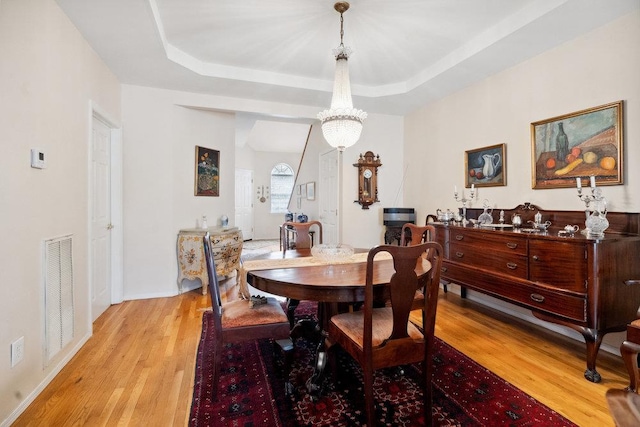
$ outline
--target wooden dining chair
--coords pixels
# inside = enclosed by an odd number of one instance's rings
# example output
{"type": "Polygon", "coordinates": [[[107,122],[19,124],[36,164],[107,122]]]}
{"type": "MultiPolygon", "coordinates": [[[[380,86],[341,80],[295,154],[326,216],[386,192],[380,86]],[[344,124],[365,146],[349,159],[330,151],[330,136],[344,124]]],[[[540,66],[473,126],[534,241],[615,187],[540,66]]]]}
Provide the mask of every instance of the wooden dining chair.
{"type": "MultiPolygon", "coordinates": [[[[435,236],[435,227],[432,225],[419,226],[411,223],[407,223],[403,225],[401,234],[402,238],[401,243],[402,246],[411,246],[434,240],[435,236]]],[[[416,293],[416,297],[414,301],[414,309],[418,309],[423,305],[424,293],[419,289],[416,293]]],[[[448,291],[446,283],[443,283],[443,289],[445,293],[448,291]]],[[[429,258],[431,254],[427,254],[427,258],[429,258]]]]}
{"type": "Polygon", "coordinates": [[[411,223],[405,223],[402,228],[401,237],[401,246],[411,246],[430,241],[434,240],[435,234],[435,227],[432,225],[419,226],[411,223]]]}
{"type": "Polygon", "coordinates": [[[640,382],[640,366],[639,362],[640,346],[640,319],[636,319],[627,325],[627,332],[625,341],[621,345],[620,352],[630,377],[630,383],[627,389],[635,392],[639,392],[640,382]]]}
{"type": "Polygon", "coordinates": [[[640,425],[640,396],[633,391],[629,390],[609,389],[606,394],[607,403],[612,417],[617,427],[636,427],[640,425]]]}
{"type": "Polygon", "coordinates": [[[414,246],[398,246],[386,245],[375,247],[368,252],[364,305],[363,310],[335,315],[330,320],[328,330],[328,343],[337,344],[352,356],[362,367],[366,406],[367,425],[372,426],[376,425],[375,400],[373,386],[374,371],[382,368],[398,366],[421,362],[424,393],[423,399],[425,424],[432,425],[432,391],[434,330],[438,298],[440,272],[443,249],[437,242],[428,242],[414,246]],[[392,254],[395,272],[388,286],[391,303],[384,307],[374,308],[373,272],[374,257],[382,251],[392,254]],[[423,331],[409,321],[415,291],[423,282],[415,271],[417,262],[422,262],[423,256],[428,250],[434,253],[430,268],[426,278],[427,287],[423,307],[423,331]]]}
{"type": "Polygon", "coordinates": [[[208,232],[203,239],[205,257],[212,305],[214,329],[214,364],[213,381],[214,389],[212,393],[213,399],[217,398],[217,388],[219,381],[223,344],[262,339],[274,339],[274,348],[280,351],[283,358],[281,362],[285,384],[285,392],[290,392],[292,387],[289,381],[289,372],[293,355],[293,344],[290,338],[290,324],[281,305],[276,299],[271,297],[259,300],[260,304],[253,304],[248,300],[237,300],[230,302],[222,303],[211,243],[208,232]]]}
{"type": "MultiPolygon", "coordinates": [[[[283,258],[285,258],[288,247],[288,240],[286,237],[287,229],[295,229],[295,249],[310,249],[312,246],[312,242],[310,236],[311,227],[316,225],[318,232],[318,243],[323,244],[323,239],[322,222],[315,220],[303,223],[299,222],[284,222],[281,228],[282,235],[281,237],[283,252],[283,258]]],[[[292,329],[294,327],[295,317],[295,310],[298,306],[301,300],[291,299],[287,299],[287,315],[292,329]]]]}
{"type": "Polygon", "coordinates": [[[294,244],[296,249],[309,249],[312,247],[312,243],[310,235],[311,227],[316,226],[318,233],[318,243],[323,243],[323,239],[322,222],[315,220],[302,223],[298,222],[285,222],[282,224],[281,231],[284,234],[281,236],[283,243],[283,257],[284,257],[288,248],[288,242],[286,237],[287,229],[293,229],[295,232],[295,239],[294,244]]]}

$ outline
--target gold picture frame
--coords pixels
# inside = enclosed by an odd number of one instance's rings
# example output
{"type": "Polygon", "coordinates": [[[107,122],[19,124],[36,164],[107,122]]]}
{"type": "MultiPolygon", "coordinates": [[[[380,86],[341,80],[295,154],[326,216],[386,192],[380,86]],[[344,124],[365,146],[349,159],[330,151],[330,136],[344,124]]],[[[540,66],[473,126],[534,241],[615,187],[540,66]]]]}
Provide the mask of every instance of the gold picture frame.
{"type": "Polygon", "coordinates": [[[471,150],[465,151],[465,187],[469,188],[472,184],[478,187],[506,186],[506,144],[503,143],[471,150]]]}
{"type": "Polygon", "coordinates": [[[623,140],[623,101],[615,102],[531,123],[532,175],[532,189],[541,189],[575,187],[579,179],[583,185],[589,185],[591,176],[594,176],[596,185],[616,185],[623,184],[624,161],[623,140]]]}

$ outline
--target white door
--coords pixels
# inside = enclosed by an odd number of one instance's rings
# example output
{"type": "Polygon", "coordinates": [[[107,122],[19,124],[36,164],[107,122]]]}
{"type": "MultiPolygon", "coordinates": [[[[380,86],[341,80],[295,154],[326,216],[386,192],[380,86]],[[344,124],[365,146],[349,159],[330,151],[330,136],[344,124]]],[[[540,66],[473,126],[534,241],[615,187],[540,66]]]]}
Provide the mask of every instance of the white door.
{"type": "Polygon", "coordinates": [[[235,169],[235,226],[241,229],[244,240],[253,239],[253,220],[254,216],[253,211],[253,171],[244,169],[235,169]]]}
{"type": "Polygon", "coordinates": [[[90,245],[91,257],[91,282],[92,320],[96,320],[111,304],[111,185],[111,165],[110,161],[111,151],[111,130],[106,124],[94,117],[92,123],[91,196],[91,224],[92,228],[90,245]]]}
{"type": "Polygon", "coordinates": [[[339,181],[340,174],[339,165],[339,154],[337,150],[334,150],[320,155],[319,179],[320,183],[318,191],[319,203],[319,218],[323,225],[323,239],[324,243],[339,243],[339,227],[338,212],[340,192],[339,181]]]}

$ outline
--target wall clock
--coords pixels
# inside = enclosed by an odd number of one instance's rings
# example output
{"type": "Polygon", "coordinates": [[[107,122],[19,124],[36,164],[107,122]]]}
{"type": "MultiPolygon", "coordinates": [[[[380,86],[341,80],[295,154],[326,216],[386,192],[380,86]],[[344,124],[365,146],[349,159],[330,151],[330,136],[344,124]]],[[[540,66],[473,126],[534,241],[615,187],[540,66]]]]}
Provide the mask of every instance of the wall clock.
{"type": "Polygon", "coordinates": [[[379,158],[379,155],[374,155],[372,151],[367,151],[363,156],[361,153],[358,162],[352,165],[358,168],[358,200],[354,201],[361,205],[363,209],[369,209],[370,205],[376,202],[379,202],[378,197],[377,179],[378,173],[378,168],[382,165],[379,158]]]}

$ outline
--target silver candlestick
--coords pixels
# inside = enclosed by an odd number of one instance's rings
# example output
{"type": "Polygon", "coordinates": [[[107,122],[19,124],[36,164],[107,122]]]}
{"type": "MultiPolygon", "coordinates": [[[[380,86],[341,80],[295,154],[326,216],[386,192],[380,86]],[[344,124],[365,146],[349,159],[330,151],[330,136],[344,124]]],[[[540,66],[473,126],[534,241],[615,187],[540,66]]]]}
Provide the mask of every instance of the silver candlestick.
{"type": "MultiPolygon", "coordinates": [[[[585,194],[584,195],[580,176],[576,178],[577,186],[577,191],[579,199],[585,203],[585,219],[588,221],[592,211],[597,210],[602,210],[601,205],[605,205],[604,212],[606,216],[606,200],[604,197],[600,188],[596,187],[595,176],[590,176],[590,186],[591,194],[585,194]]],[[[590,233],[589,227],[587,227],[581,232],[585,235],[590,233]]]]}
{"type": "Polygon", "coordinates": [[[471,186],[469,198],[466,198],[465,193],[463,188],[461,196],[460,197],[457,190],[457,186],[454,186],[454,198],[457,202],[461,202],[463,211],[462,225],[465,226],[469,223],[468,222],[466,215],[467,203],[472,201],[475,197],[475,186],[473,183],[471,186]]]}
{"type": "Polygon", "coordinates": [[[590,180],[590,185],[591,195],[583,194],[581,180],[580,176],[576,178],[577,186],[577,190],[579,199],[585,203],[586,212],[590,212],[590,203],[603,200],[602,192],[600,188],[596,187],[595,181],[595,177],[591,175],[590,180]]]}

